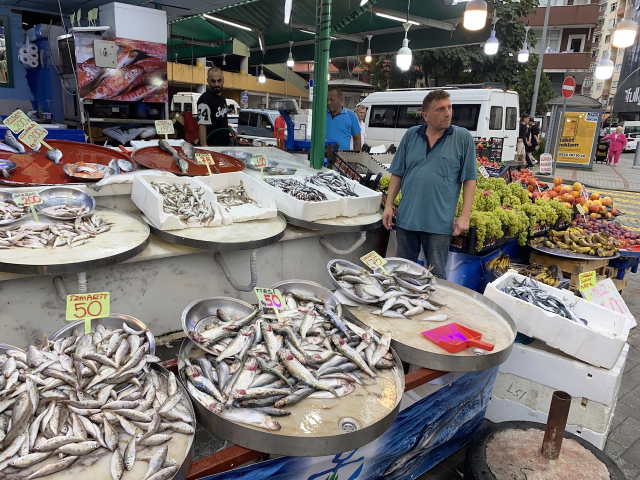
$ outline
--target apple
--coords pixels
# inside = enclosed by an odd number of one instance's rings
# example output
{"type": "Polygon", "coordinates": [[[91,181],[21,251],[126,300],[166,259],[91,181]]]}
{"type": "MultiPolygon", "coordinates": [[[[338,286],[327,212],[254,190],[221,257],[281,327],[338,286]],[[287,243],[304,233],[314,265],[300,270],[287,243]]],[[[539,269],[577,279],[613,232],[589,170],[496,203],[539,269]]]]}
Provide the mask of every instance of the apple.
{"type": "Polygon", "coordinates": [[[598,213],[603,214],[604,214],[608,211],[607,210],[605,206],[601,206],[598,211],[598,213]]]}
{"type": "Polygon", "coordinates": [[[542,196],[540,192],[538,191],[534,191],[532,195],[532,197],[534,200],[540,198],[542,196]]]}
{"type": "Polygon", "coordinates": [[[612,204],[612,198],[610,197],[603,197],[602,200],[602,204],[606,206],[608,206],[612,204]]]}
{"type": "Polygon", "coordinates": [[[618,214],[618,212],[616,208],[614,207],[613,206],[611,213],[613,214],[611,215],[617,216],[618,214]]]}
{"type": "MultiPolygon", "coordinates": [[[[589,205],[589,212],[593,213],[597,213],[599,209],[599,206],[594,204],[590,204],[592,205],[589,205]]],[[[591,218],[597,218],[595,217],[591,216],[593,217],[591,218]]]]}
{"type": "Polygon", "coordinates": [[[582,189],[582,184],[578,182],[575,182],[573,185],[573,190],[576,191],[580,192],[582,189]]]}
{"type": "Polygon", "coordinates": [[[554,186],[558,186],[562,185],[563,181],[561,177],[555,177],[553,181],[554,185],[554,186]]]}
{"type": "Polygon", "coordinates": [[[600,197],[600,195],[599,194],[594,192],[590,195],[590,199],[596,201],[594,200],[598,200],[600,197]]]}

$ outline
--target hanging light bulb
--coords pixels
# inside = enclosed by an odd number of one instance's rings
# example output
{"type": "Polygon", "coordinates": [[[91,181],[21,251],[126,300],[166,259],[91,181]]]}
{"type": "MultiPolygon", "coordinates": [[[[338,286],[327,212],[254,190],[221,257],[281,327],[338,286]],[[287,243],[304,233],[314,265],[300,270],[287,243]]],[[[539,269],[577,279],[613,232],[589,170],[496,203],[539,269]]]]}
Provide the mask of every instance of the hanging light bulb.
{"type": "Polygon", "coordinates": [[[396,56],[396,63],[400,70],[404,71],[408,70],[411,66],[412,60],[412,52],[408,47],[409,41],[407,37],[408,33],[411,23],[405,22],[403,24],[405,31],[405,37],[403,41],[402,46],[398,52],[396,56]]]}
{"type": "Polygon", "coordinates": [[[614,31],[612,41],[613,46],[617,48],[627,48],[634,44],[638,27],[638,25],[633,19],[629,18],[632,14],[628,17],[625,11],[625,16],[622,21],[619,22],[614,31]]]}
{"type": "Polygon", "coordinates": [[[261,66],[260,74],[259,74],[258,78],[258,82],[261,83],[266,83],[266,78],[264,74],[263,66],[261,66]]]}
{"type": "Polygon", "coordinates": [[[226,54],[223,53],[222,56],[223,56],[222,63],[223,66],[226,66],[226,54]]]}
{"type": "Polygon", "coordinates": [[[604,80],[610,79],[612,77],[614,69],[614,63],[610,59],[610,53],[608,50],[603,53],[603,57],[596,67],[595,72],[595,76],[597,79],[604,80]]]}
{"type": "Polygon", "coordinates": [[[290,40],[289,42],[290,46],[289,56],[286,63],[288,68],[293,68],[295,64],[295,62],[292,55],[292,46],[294,42],[290,40]]]}
{"type": "Polygon", "coordinates": [[[499,42],[496,36],[495,23],[494,25],[489,38],[486,42],[484,46],[484,51],[486,55],[495,55],[498,51],[499,46],[499,42]]]}
{"type": "Polygon", "coordinates": [[[473,31],[483,29],[486,23],[487,9],[487,3],[483,0],[470,0],[467,4],[464,15],[463,24],[464,28],[473,31]]]}
{"type": "Polygon", "coordinates": [[[526,34],[525,37],[525,41],[523,42],[523,46],[522,50],[518,53],[518,60],[520,63],[524,63],[528,62],[529,56],[528,46],[527,43],[526,38],[526,34]]]}
{"type": "Polygon", "coordinates": [[[365,61],[366,63],[370,63],[372,60],[371,49],[370,45],[371,39],[373,35],[367,35],[368,43],[367,54],[366,52],[365,61]]]}

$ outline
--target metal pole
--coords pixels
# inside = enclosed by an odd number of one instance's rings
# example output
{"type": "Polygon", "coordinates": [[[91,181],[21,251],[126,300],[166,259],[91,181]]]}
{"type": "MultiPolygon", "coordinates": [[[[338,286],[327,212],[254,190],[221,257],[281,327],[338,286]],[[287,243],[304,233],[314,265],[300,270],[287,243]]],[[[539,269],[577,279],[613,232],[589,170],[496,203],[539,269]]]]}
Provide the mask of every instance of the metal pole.
{"type": "Polygon", "coordinates": [[[312,132],[310,156],[311,164],[315,169],[320,169],[324,166],[326,125],[328,74],[328,65],[330,45],[331,23],[331,10],[332,0],[319,0],[316,18],[316,51],[314,77],[314,92],[312,108],[312,132]]]}
{"type": "Polygon", "coordinates": [[[640,169],[640,148],[636,148],[634,159],[634,163],[632,167],[634,169],[640,169]]]}
{"type": "Polygon", "coordinates": [[[542,68],[543,59],[546,48],[545,43],[551,5],[551,0],[547,0],[547,3],[541,41],[543,47],[538,59],[538,63],[536,73],[536,77],[534,87],[534,92],[531,105],[531,109],[530,114],[531,118],[535,118],[540,79],[541,78],[542,68]]]}
{"type": "Polygon", "coordinates": [[[542,456],[548,460],[557,460],[560,454],[571,403],[571,397],[568,393],[561,391],[555,391],[553,394],[549,411],[541,452],[542,456]]]}
{"type": "Polygon", "coordinates": [[[557,158],[559,150],[560,143],[562,130],[564,126],[564,123],[567,99],[565,97],[564,99],[560,117],[556,131],[555,142],[555,146],[554,151],[555,151],[552,163],[552,175],[555,175],[555,171],[557,162],[557,158]]]}

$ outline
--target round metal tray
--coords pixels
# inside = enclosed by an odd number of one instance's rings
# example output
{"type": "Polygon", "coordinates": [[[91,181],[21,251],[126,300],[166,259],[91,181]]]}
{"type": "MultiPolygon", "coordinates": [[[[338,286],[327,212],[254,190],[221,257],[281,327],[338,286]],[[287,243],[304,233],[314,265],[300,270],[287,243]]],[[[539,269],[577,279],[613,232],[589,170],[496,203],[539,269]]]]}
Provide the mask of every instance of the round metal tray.
{"type": "MultiPolygon", "coordinates": [[[[231,316],[245,317],[255,311],[255,307],[248,303],[237,299],[225,297],[211,297],[196,300],[187,306],[184,310],[181,318],[183,331],[188,337],[191,332],[200,332],[196,328],[198,322],[204,318],[211,316],[215,316],[218,309],[222,309],[231,316]]],[[[216,355],[216,353],[203,346],[196,342],[193,343],[199,348],[209,353],[216,355]]]]}
{"type": "Polygon", "coordinates": [[[578,253],[571,251],[563,249],[557,248],[551,248],[544,246],[537,246],[535,247],[530,245],[530,248],[539,252],[559,257],[578,260],[605,260],[614,259],[620,257],[619,252],[612,256],[606,257],[601,257],[578,253]]]}
{"type": "Polygon", "coordinates": [[[342,317],[342,306],[340,303],[330,290],[319,284],[311,281],[295,279],[278,282],[268,288],[275,289],[279,289],[284,295],[284,291],[292,291],[302,295],[314,295],[321,299],[326,300],[327,304],[334,308],[337,315],[342,317]]]}
{"type": "MultiPolygon", "coordinates": [[[[147,327],[145,324],[136,318],[123,314],[113,313],[108,317],[91,320],[92,331],[99,322],[107,329],[114,329],[121,328],[123,323],[127,323],[132,329],[140,331],[147,327]]],[[[71,336],[74,329],[77,329],[79,333],[84,333],[84,320],[74,321],[69,323],[52,334],[49,339],[52,343],[58,339],[71,336]]],[[[155,340],[153,335],[149,329],[145,334],[149,345],[149,354],[155,355],[155,340]]]]}
{"type": "Polygon", "coordinates": [[[362,304],[375,304],[379,302],[376,300],[368,300],[362,299],[349,291],[341,287],[331,271],[331,267],[337,264],[341,264],[349,267],[358,269],[362,267],[346,260],[340,259],[334,259],[329,261],[327,265],[327,269],[333,284],[339,292],[349,299],[362,304]]]}
{"type": "Polygon", "coordinates": [[[284,236],[287,224],[283,215],[279,214],[271,219],[256,220],[215,227],[188,228],[180,230],[165,231],[157,228],[146,216],[142,216],[143,220],[147,223],[152,233],[163,240],[180,245],[207,250],[222,251],[234,251],[260,248],[279,242],[284,236]]]}
{"type": "MultiPolygon", "coordinates": [[[[397,366],[393,369],[383,371],[388,372],[395,378],[396,398],[387,415],[375,423],[366,425],[362,428],[328,436],[314,435],[312,431],[297,435],[287,435],[284,427],[276,432],[262,430],[229,421],[210,411],[196,400],[192,398],[198,422],[207,429],[223,439],[245,448],[271,454],[294,456],[318,456],[333,455],[354,450],[373,441],[382,435],[394,422],[399,410],[404,388],[404,377],[399,356],[390,348],[397,366]]],[[[363,406],[365,401],[362,396],[354,397],[361,390],[358,386],[357,391],[338,400],[324,400],[326,402],[334,401],[338,408],[341,401],[358,401],[362,411],[367,409],[363,406]]],[[[184,339],[178,358],[188,357],[195,345],[188,339],[184,339]]],[[[326,419],[314,417],[314,426],[321,426],[327,423],[326,419]]],[[[331,408],[319,411],[329,414],[341,412],[337,409],[331,408]]],[[[304,401],[292,408],[305,407],[304,401]]],[[[185,364],[179,359],[179,369],[185,364]]],[[[187,381],[181,373],[180,378],[183,382],[187,381]]],[[[363,420],[350,417],[348,418],[359,422],[363,420]]],[[[377,402],[383,402],[378,397],[377,402]]]]}
{"type": "Polygon", "coordinates": [[[88,212],[82,215],[82,217],[89,215],[96,209],[96,203],[94,197],[77,188],[62,186],[55,186],[42,189],[38,193],[44,203],[35,206],[38,213],[53,219],[67,221],[73,221],[76,217],[63,217],[51,215],[44,212],[43,209],[54,206],[67,204],[76,207],[85,206],[89,208],[88,212]]]}
{"type": "MultiPolygon", "coordinates": [[[[17,219],[9,220],[0,220],[0,226],[12,224],[22,220],[28,215],[29,211],[29,207],[25,207],[25,212],[23,216],[17,219]]],[[[0,191],[0,201],[9,202],[15,205],[12,195],[12,193],[5,191],[0,191]]]]}
{"type": "Polygon", "coordinates": [[[382,217],[380,213],[376,213],[354,217],[340,217],[324,220],[320,220],[312,222],[293,218],[288,215],[283,214],[288,223],[304,228],[337,233],[343,233],[367,231],[374,230],[382,226],[382,217]]]}

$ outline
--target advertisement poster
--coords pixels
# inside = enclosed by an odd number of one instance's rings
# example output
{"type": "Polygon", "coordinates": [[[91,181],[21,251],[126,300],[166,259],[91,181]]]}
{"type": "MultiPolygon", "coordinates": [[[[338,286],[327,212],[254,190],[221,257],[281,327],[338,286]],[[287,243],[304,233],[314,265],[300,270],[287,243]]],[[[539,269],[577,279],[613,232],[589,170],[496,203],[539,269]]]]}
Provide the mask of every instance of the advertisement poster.
{"type": "Polygon", "coordinates": [[[596,136],[599,128],[600,113],[594,111],[590,112],[568,111],[565,113],[564,120],[560,130],[560,142],[556,160],[557,164],[567,164],[587,166],[590,165],[596,140],[596,136]]]}
{"type": "MultiPolygon", "coordinates": [[[[449,456],[467,443],[480,430],[491,395],[498,367],[487,370],[467,373],[444,387],[406,407],[400,412],[391,427],[376,440],[358,449],[336,455],[320,457],[283,457],[239,468],[205,478],[211,480],[403,480],[416,478],[449,456]]],[[[405,394],[404,401],[409,394],[405,394]]]]}
{"type": "Polygon", "coordinates": [[[117,68],[105,68],[96,66],[94,56],[94,40],[97,36],[89,35],[76,35],[75,38],[78,84],[81,99],[90,99],[134,102],[138,101],[158,103],[156,102],[168,102],[167,58],[167,44],[146,42],[119,38],[109,38],[97,37],[98,40],[107,40],[116,42],[117,68]]]}

